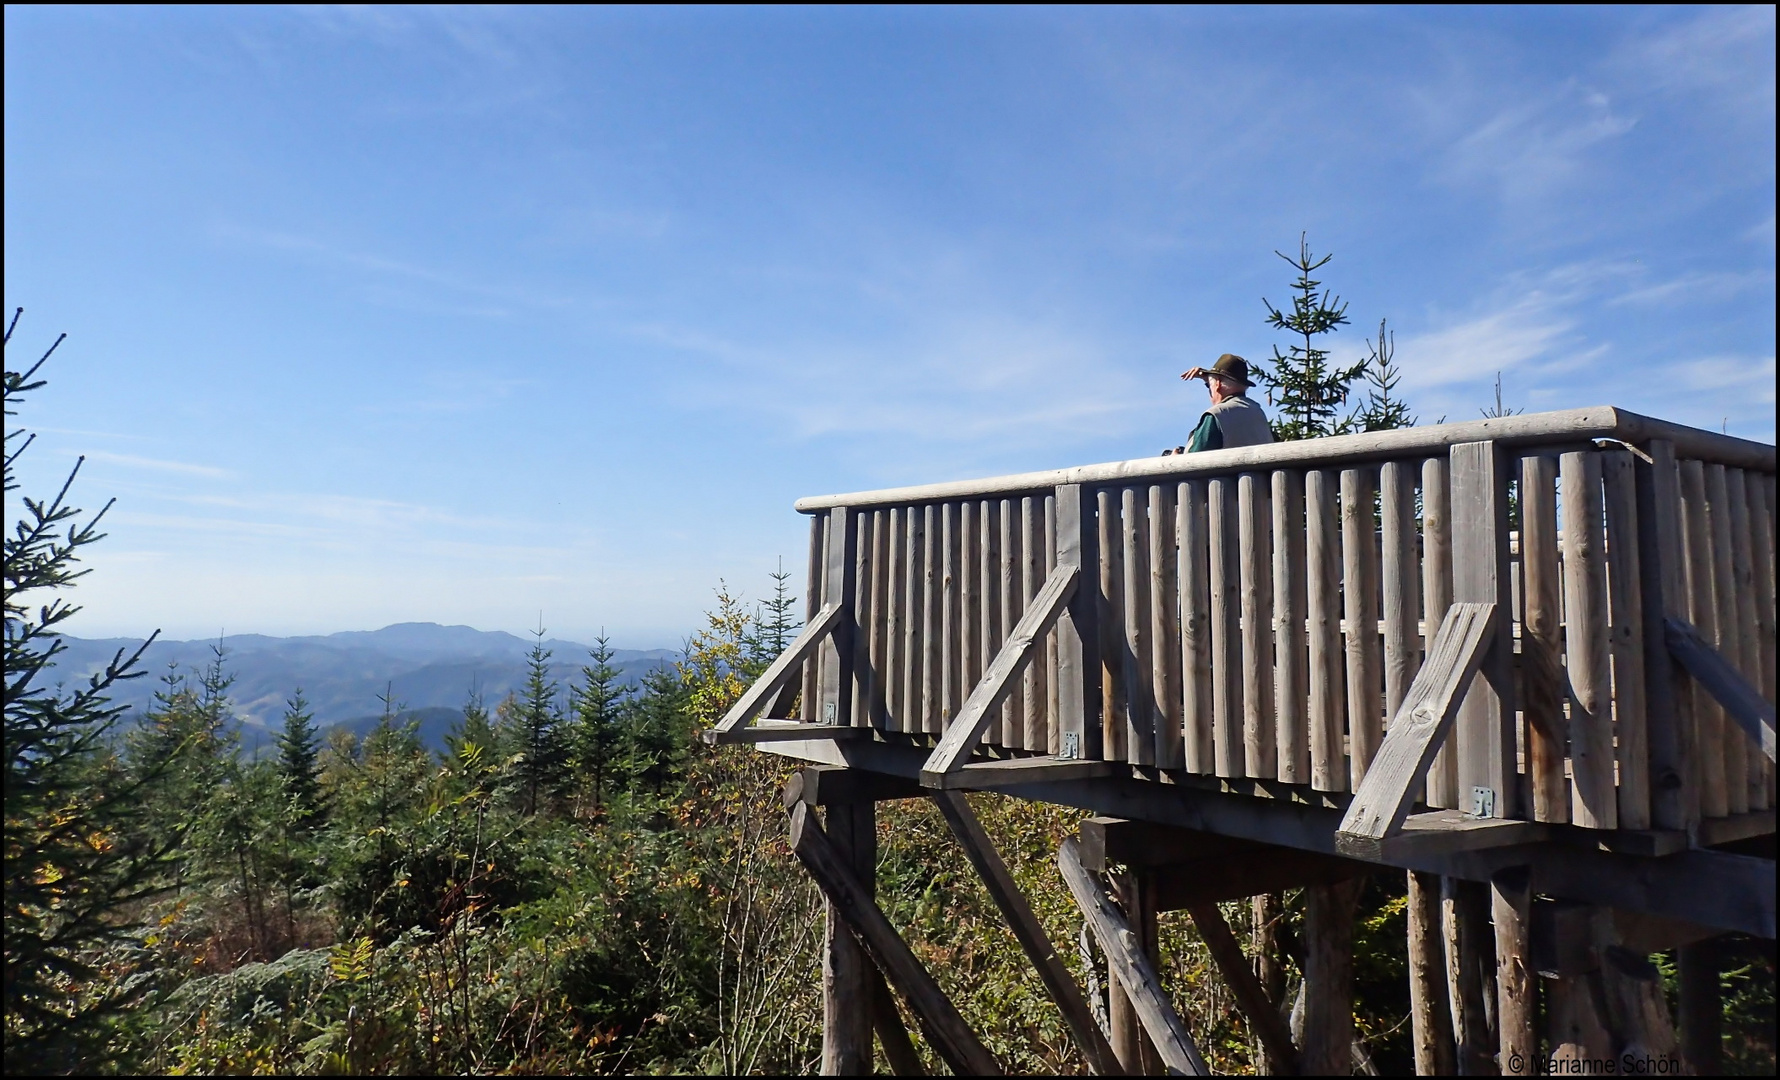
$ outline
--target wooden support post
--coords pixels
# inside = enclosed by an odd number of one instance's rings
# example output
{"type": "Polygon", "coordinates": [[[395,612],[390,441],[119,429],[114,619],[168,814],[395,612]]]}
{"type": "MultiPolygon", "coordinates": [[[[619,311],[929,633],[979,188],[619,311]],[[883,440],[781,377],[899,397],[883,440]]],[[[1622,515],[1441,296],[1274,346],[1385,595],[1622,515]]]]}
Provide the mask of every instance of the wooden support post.
{"type": "MultiPolygon", "coordinates": [[[[1161,1071],[1157,1049],[1146,1031],[1131,997],[1115,978],[1108,992],[1108,1014],[1111,1045],[1125,1072],[1136,1075],[1148,1075],[1161,1071]]],[[[1159,967],[1157,934],[1158,920],[1154,874],[1144,869],[1109,875],[1113,897],[1123,912],[1134,936],[1133,947],[1144,955],[1152,967],[1159,967]]]]}
{"type": "Polygon", "coordinates": [[[1479,817],[1517,817],[1515,707],[1512,680],[1512,646],[1507,513],[1507,475],[1501,450],[1494,442],[1459,443],[1450,448],[1453,528],[1454,602],[1495,603],[1496,632],[1456,720],[1460,809],[1479,817]]]}
{"type": "Polygon", "coordinates": [[[1722,1007],[1719,962],[1719,947],[1716,941],[1709,939],[1682,946],[1678,951],[1679,1015],[1683,1055],[1694,1073],[1702,1077],[1721,1073],[1722,1007]]]}
{"type": "Polygon", "coordinates": [[[1177,513],[1173,483],[1149,487],[1150,526],[1149,539],[1150,639],[1154,657],[1154,692],[1156,697],[1154,763],[1162,769],[1181,769],[1185,762],[1183,750],[1181,618],[1176,543],[1177,513]]]}
{"type": "Polygon", "coordinates": [[[1302,473],[1294,470],[1276,470],[1272,475],[1273,577],[1277,681],[1276,702],[1278,721],[1278,778],[1286,783],[1307,784],[1311,781],[1309,734],[1307,719],[1308,677],[1306,635],[1307,602],[1305,510],[1302,473]]]}
{"type": "Polygon", "coordinates": [[[1211,619],[1211,677],[1213,685],[1213,717],[1216,775],[1227,778],[1244,777],[1245,761],[1242,722],[1243,717],[1241,663],[1239,536],[1235,478],[1213,478],[1208,485],[1208,518],[1211,619]]]}
{"type": "MultiPolygon", "coordinates": [[[[823,996],[824,1014],[822,1068],[823,1075],[860,1075],[872,1072],[872,1040],[873,990],[868,959],[831,900],[826,906],[823,964],[823,996]]],[[[866,896],[875,892],[876,837],[875,832],[875,802],[861,802],[830,806],[827,810],[827,832],[837,859],[851,871],[866,896]]]]}
{"type": "Polygon", "coordinates": [[[1290,1075],[1297,1073],[1297,1054],[1286,1023],[1275,1000],[1271,999],[1254,972],[1250,970],[1241,948],[1216,904],[1207,903],[1192,906],[1188,909],[1223,979],[1232,992],[1265,1052],[1256,1072],[1261,1075],[1290,1075]]]}
{"type": "Polygon", "coordinates": [[[1350,1075],[1354,1038],[1353,1008],[1353,931],[1355,907],[1361,887],[1359,880],[1315,887],[1305,890],[1306,910],[1302,960],[1306,988],[1304,1026],[1299,1055],[1300,1069],[1307,1075],[1350,1075]]]}
{"type": "Polygon", "coordinates": [[[1351,468],[1341,471],[1341,504],[1343,575],[1343,607],[1346,625],[1346,670],[1350,783],[1357,791],[1382,741],[1383,721],[1382,694],[1382,653],[1378,622],[1378,559],[1374,507],[1376,481],[1371,468],[1351,468]]]}
{"type": "Polygon", "coordinates": [[[1667,1001],[1661,976],[1646,954],[1615,945],[1604,949],[1601,961],[1601,973],[1604,984],[1609,1030],[1622,1057],[1641,1062],[1647,1058],[1669,1063],[1668,1073],[1680,1072],[1679,1041],[1667,1001]]]}
{"type": "Polygon", "coordinates": [[[1448,981],[1448,996],[1452,1012],[1452,1025],[1456,1042],[1456,1066],[1459,1075],[1487,1075],[1494,1072],[1494,1047],[1485,1006],[1486,988],[1484,973],[1492,965],[1485,956],[1484,941],[1488,934],[1489,902],[1486,885],[1448,877],[1442,879],[1442,905],[1448,981]]]}
{"type": "Polygon", "coordinates": [[[1181,1074],[1205,1076],[1210,1073],[1184,1024],[1161,988],[1156,971],[1130,924],[1092,874],[1082,864],[1077,841],[1072,837],[1064,840],[1059,852],[1059,866],[1067,886],[1083,913],[1090,929],[1106,955],[1113,975],[1130,999],[1133,1007],[1165,1065],[1181,1074]]]}
{"type": "Polygon", "coordinates": [[[1411,871],[1408,875],[1407,919],[1408,923],[1408,961],[1410,982],[1412,1035],[1417,1075],[1453,1075],[1455,1068],[1451,1013],[1447,998],[1447,984],[1441,928],[1440,880],[1437,875],[1411,871]]]}
{"type": "MultiPolygon", "coordinates": [[[[843,920],[908,1003],[929,1043],[953,1070],[960,1075],[1002,1075],[1002,1069],[892,927],[845,860],[812,817],[808,806],[800,802],[791,811],[790,846],[834,906],[832,910],[843,920]]],[[[857,1012],[869,1016],[869,1001],[863,997],[857,1003],[857,1012]]]]}
{"type": "Polygon", "coordinates": [[[850,712],[853,696],[853,639],[855,623],[852,607],[855,590],[855,516],[848,507],[836,507],[829,512],[824,580],[824,606],[838,606],[842,612],[822,647],[819,723],[847,726],[851,721],[850,712]]]}
{"type": "MultiPolygon", "coordinates": [[[[1280,1021],[1280,1031],[1289,1036],[1289,1027],[1281,1014],[1280,1005],[1284,999],[1285,981],[1283,938],[1291,936],[1289,927],[1284,926],[1284,898],[1281,892],[1272,891],[1251,896],[1251,947],[1253,954],[1253,972],[1265,1001],[1273,1003],[1273,1016],[1280,1021]]],[[[1269,1040],[1257,1035],[1255,1051],[1258,1068],[1263,1072],[1276,1073],[1289,1069],[1295,1070],[1295,1054],[1289,1059],[1280,1057],[1269,1050],[1269,1040]]]]}
{"type": "Polygon", "coordinates": [[[1610,656],[1613,673],[1613,741],[1617,763],[1619,828],[1642,830],[1651,828],[1649,778],[1648,721],[1644,665],[1642,599],[1639,583],[1640,576],[1639,529],[1633,453],[1623,449],[1602,453],[1603,482],[1607,532],[1610,656]]]}
{"type": "Polygon", "coordinates": [[[1566,666],[1571,687],[1570,754],[1572,769],[1572,821],[1581,827],[1608,830],[1618,827],[1611,701],[1606,561],[1603,538],[1600,454],[1591,450],[1562,454],[1560,468],[1563,504],[1566,666]]]}
{"type": "Polygon", "coordinates": [[[1417,531],[1414,511],[1416,475],[1409,462],[1386,462],[1381,469],[1382,537],[1382,578],[1384,639],[1385,717],[1393,722],[1419,669],[1420,645],[1417,625],[1420,578],[1416,544],[1417,531]]]}
{"type": "Polygon", "coordinates": [[[1537,998],[1530,943],[1532,893],[1529,867],[1507,867],[1492,874],[1491,885],[1496,952],[1497,1016],[1499,1051],[1497,1062],[1504,1075],[1525,1075],[1534,1071],[1539,1049],[1536,1033],[1537,998]]]}
{"type": "MultiPolygon", "coordinates": [[[[1449,461],[1443,456],[1425,460],[1422,467],[1423,601],[1424,651],[1431,650],[1438,626],[1452,598],[1451,531],[1449,461]]],[[[1458,808],[1456,739],[1449,738],[1443,741],[1427,779],[1426,802],[1430,807],[1458,808]]]]}
{"type": "Polygon", "coordinates": [[[881,972],[874,965],[868,965],[868,974],[872,984],[872,1025],[893,1075],[902,1076],[925,1076],[926,1070],[914,1046],[894,1000],[881,972]]]}
{"type": "Polygon", "coordinates": [[[1243,473],[1238,480],[1240,586],[1244,772],[1250,778],[1276,779],[1278,768],[1274,675],[1274,599],[1272,585],[1271,500],[1263,474],[1243,473]]]}
{"type": "Polygon", "coordinates": [[[1606,909],[1589,905],[1574,905],[1564,936],[1570,943],[1570,951],[1581,954],[1582,962],[1546,982],[1550,1057],[1565,1074],[1579,1075],[1593,1070],[1588,1062],[1613,1058],[1614,1046],[1606,1024],[1606,996],[1600,968],[1600,947],[1605,935],[1606,909]]]}
{"type": "Polygon", "coordinates": [[[1149,532],[1151,528],[1146,500],[1147,488],[1125,487],[1121,494],[1121,612],[1123,620],[1122,683],[1126,687],[1125,760],[1134,764],[1155,765],[1155,710],[1153,647],[1150,618],[1149,532]]]}
{"type": "Polygon", "coordinates": [[[1183,740],[1185,767],[1191,773],[1205,774],[1213,772],[1213,696],[1211,676],[1208,513],[1205,481],[1179,483],[1177,490],[1178,583],[1180,592],[1183,740]]]}
{"type": "MultiPolygon", "coordinates": [[[[1100,760],[1103,755],[1101,740],[1101,662],[1099,653],[1098,590],[1082,580],[1058,620],[1056,630],[1058,653],[1060,759],[1100,760]]],[[[1056,488],[1056,567],[1073,566],[1080,574],[1098,566],[1093,496],[1080,485],[1068,484],[1056,488]]]]}
{"type": "Polygon", "coordinates": [[[1563,668],[1562,589],[1556,509],[1557,482],[1555,458],[1538,455],[1522,457],[1519,492],[1523,616],[1521,645],[1523,710],[1527,719],[1528,761],[1534,821],[1563,823],[1570,821],[1570,797],[1565,772],[1567,675],[1563,668]]]}
{"type": "Polygon", "coordinates": [[[1087,1001],[1013,879],[995,847],[961,793],[946,790],[933,795],[937,805],[1031,961],[1093,1072],[1099,1075],[1117,1075],[1123,1071],[1117,1056],[1096,1022],[1087,1001]]]}
{"type": "Polygon", "coordinates": [[[1312,788],[1321,791],[1349,791],[1349,772],[1343,742],[1345,708],[1340,622],[1342,616],[1340,595],[1341,550],[1338,520],[1336,474],[1325,470],[1313,470],[1306,475],[1307,560],[1309,657],[1309,738],[1312,788]]]}
{"type": "MultiPolygon", "coordinates": [[[[825,544],[825,532],[828,514],[813,514],[810,520],[811,531],[805,604],[805,623],[807,627],[814,619],[821,606],[824,593],[823,577],[826,567],[825,544]]],[[[817,722],[821,711],[817,701],[820,684],[820,652],[811,654],[801,666],[800,718],[806,722],[817,722]]]]}
{"type": "MultiPolygon", "coordinates": [[[[1727,472],[1722,464],[1714,463],[1705,468],[1716,612],[1716,648],[1734,668],[1741,651],[1733,551],[1734,529],[1727,487],[1727,472]]],[[[1748,741],[1737,737],[1734,720],[1727,707],[1722,742],[1723,764],[1728,814],[1741,814],[1749,810],[1747,781],[1748,741]]]]}

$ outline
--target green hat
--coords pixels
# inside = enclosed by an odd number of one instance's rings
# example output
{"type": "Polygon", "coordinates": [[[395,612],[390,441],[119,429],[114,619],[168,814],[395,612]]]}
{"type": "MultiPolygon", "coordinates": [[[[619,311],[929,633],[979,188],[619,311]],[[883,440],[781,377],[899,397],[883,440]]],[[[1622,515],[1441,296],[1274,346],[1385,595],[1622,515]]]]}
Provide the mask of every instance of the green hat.
{"type": "Polygon", "coordinates": [[[1252,386],[1247,361],[1242,357],[1227,353],[1220,356],[1209,370],[1213,374],[1230,381],[1238,383],[1245,387],[1252,386]]]}

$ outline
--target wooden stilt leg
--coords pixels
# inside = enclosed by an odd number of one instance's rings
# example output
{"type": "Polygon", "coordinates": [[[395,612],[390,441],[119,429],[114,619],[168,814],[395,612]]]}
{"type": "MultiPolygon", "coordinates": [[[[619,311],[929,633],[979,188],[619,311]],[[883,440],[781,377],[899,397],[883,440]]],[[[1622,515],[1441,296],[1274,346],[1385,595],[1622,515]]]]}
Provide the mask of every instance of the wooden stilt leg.
{"type": "MultiPolygon", "coordinates": [[[[1279,923],[1283,913],[1283,896],[1277,892],[1254,896],[1251,901],[1252,939],[1254,957],[1254,973],[1267,1002],[1275,1003],[1274,1011],[1277,1016],[1277,1004],[1283,997],[1285,972],[1280,960],[1279,923]]],[[[1295,1061],[1281,1060],[1269,1050],[1268,1041],[1257,1033],[1254,1040],[1254,1050],[1258,1073],[1266,1075],[1276,1075],[1295,1070],[1295,1061]]]]}
{"type": "Polygon", "coordinates": [[[1451,1075],[1455,1072],[1454,1047],[1441,925],[1440,878],[1436,875],[1413,872],[1408,873],[1408,951],[1415,1067],[1418,1075],[1451,1075]]]}
{"type": "Polygon", "coordinates": [[[1536,984],[1532,969],[1530,934],[1532,896],[1530,871],[1524,867],[1511,867],[1498,871],[1491,879],[1496,955],[1499,1044],[1498,1067],[1504,1075],[1527,1075],[1537,1057],[1536,1016],[1536,984]]]}
{"type": "Polygon", "coordinates": [[[1683,1054],[1695,1074],[1703,1076],[1718,1074],[1721,1070],[1720,1054],[1722,1005],[1718,966],[1718,948],[1715,941],[1706,940],[1681,947],[1678,951],[1680,1024],[1683,1054]]]}
{"type": "Polygon", "coordinates": [[[1442,909],[1448,978],[1448,993],[1457,1048],[1455,1058],[1458,1075],[1489,1075],[1495,1073],[1493,1041],[1490,1037],[1489,1016],[1485,1008],[1485,963],[1484,938],[1489,934],[1487,886],[1446,877],[1442,881],[1442,909]]]}
{"type": "MultiPolygon", "coordinates": [[[[869,1075],[872,1071],[873,981],[870,974],[871,963],[831,904],[827,904],[823,962],[824,1018],[822,1069],[823,1075],[869,1075]]],[[[875,881],[875,803],[863,802],[831,806],[827,811],[827,834],[859,881],[870,891],[875,881]]]]}
{"type": "Polygon", "coordinates": [[[1349,1075],[1353,1066],[1353,934],[1354,912],[1362,882],[1351,881],[1325,886],[1314,886],[1306,889],[1306,916],[1303,946],[1306,988],[1304,1030],[1300,1051],[1301,1070],[1307,1075],[1349,1075]]]}
{"type": "MultiPolygon", "coordinates": [[[[1109,987],[1109,1024],[1113,1050],[1126,1072],[1137,1075],[1153,1075],[1161,1070],[1161,1062],[1152,1042],[1143,1028],[1130,998],[1114,978],[1109,987]]],[[[1153,967],[1158,963],[1156,897],[1152,873],[1141,871],[1112,876],[1112,883],[1115,896],[1137,938],[1137,946],[1150,960],[1153,967]]]]}

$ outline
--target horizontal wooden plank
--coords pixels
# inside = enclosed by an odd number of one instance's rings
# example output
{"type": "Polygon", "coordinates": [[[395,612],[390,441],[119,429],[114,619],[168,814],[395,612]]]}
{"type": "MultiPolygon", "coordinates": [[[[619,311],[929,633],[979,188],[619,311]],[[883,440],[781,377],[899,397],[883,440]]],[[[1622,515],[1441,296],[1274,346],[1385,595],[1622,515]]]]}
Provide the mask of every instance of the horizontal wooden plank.
{"type": "Polygon", "coordinates": [[[814,806],[848,805],[894,799],[925,798],[929,793],[914,780],[865,770],[823,765],[813,765],[800,768],[786,784],[781,799],[788,812],[797,801],[814,806]]]}
{"type": "Polygon", "coordinates": [[[1547,826],[1539,823],[1502,818],[1476,818],[1457,810],[1447,809],[1409,816],[1400,831],[1386,837],[1360,835],[1338,830],[1335,836],[1337,852],[1352,858],[1379,861],[1421,854],[1441,854],[1530,843],[1547,838],[1547,826]]]}
{"type": "Polygon", "coordinates": [[[796,502],[798,512],[814,513],[838,506],[865,507],[903,505],[1048,490],[1062,484],[1103,485],[1297,465],[1331,466],[1442,453],[1455,443],[1493,441],[1505,447],[1576,443],[1604,437],[1638,445],[1656,437],[1673,441],[1677,455],[1772,473],[1776,467],[1776,447],[1671,423],[1610,406],[1576,409],[1297,441],[1165,457],[1138,459],[988,478],[804,498],[796,502]]]}
{"type": "Polygon", "coordinates": [[[983,790],[1016,785],[1087,779],[1110,776],[1113,772],[1113,764],[1105,761],[1066,759],[1046,755],[1002,760],[969,762],[960,768],[947,773],[935,774],[923,770],[920,781],[924,787],[942,790],[983,790]]]}
{"type": "Polygon", "coordinates": [[[743,694],[719,722],[703,735],[708,743],[716,744],[743,741],[733,735],[762,711],[780,688],[841,622],[848,610],[842,603],[826,604],[810,621],[794,641],[743,694]]]}
{"type": "Polygon", "coordinates": [[[721,734],[714,728],[703,733],[706,742],[712,744],[748,744],[817,739],[839,739],[872,738],[872,728],[808,723],[800,721],[763,718],[750,725],[737,728],[721,734]]]}
{"type": "Polygon", "coordinates": [[[1375,863],[1273,846],[1260,846],[1256,851],[1155,870],[1157,911],[1188,909],[1198,904],[1222,902],[1293,889],[1332,884],[1381,871],[1375,863]]]}
{"type": "Polygon", "coordinates": [[[1670,651],[1696,682],[1710,693],[1771,763],[1776,760],[1776,711],[1730,662],[1702,637],[1697,629],[1685,620],[1671,616],[1664,620],[1665,635],[1670,651]]]}

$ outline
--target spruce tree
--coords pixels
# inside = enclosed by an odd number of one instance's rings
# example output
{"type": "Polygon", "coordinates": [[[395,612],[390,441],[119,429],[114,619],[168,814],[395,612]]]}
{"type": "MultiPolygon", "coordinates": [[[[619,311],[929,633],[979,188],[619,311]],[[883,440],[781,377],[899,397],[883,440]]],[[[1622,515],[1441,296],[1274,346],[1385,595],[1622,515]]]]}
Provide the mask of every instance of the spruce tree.
{"type": "Polygon", "coordinates": [[[319,735],[313,723],[313,715],[302,691],[299,687],[288,701],[279,742],[279,775],[286,797],[292,805],[294,824],[298,829],[306,829],[320,816],[321,808],[319,750],[320,744],[319,735]]]}
{"type": "Polygon", "coordinates": [[[1377,342],[1367,340],[1368,353],[1364,374],[1367,390],[1367,401],[1351,419],[1351,425],[1361,431],[1374,432],[1393,430],[1415,426],[1419,419],[1411,414],[1408,404],[1399,396],[1393,396],[1402,375],[1394,363],[1394,332],[1387,332],[1387,321],[1381,318],[1377,342]]]}
{"type": "Polygon", "coordinates": [[[602,631],[590,653],[593,664],[581,668],[582,683],[571,690],[571,700],[576,719],[573,752],[576,774],[592,783],[593,807],[603,807],[604,789],[621,742],[621,712],[628,692],[621,684],[622,672],[611,663],[615,655],[602,631]]]}
{"type": "Polygon", "coordinates": [[[549,677],[549,662],[553,653],[543,646],[544,629],[540,627],[534,634],[537,639],[527,655],[527,676],[524,689],[516,704],[518,767],[518,784],[522,812],[530,816],[539,813],[561,792],[567,769],[567,740],[558,700],[559,685],[549,677]]]}
{"type": "Polygon", "coordinates": [[[627,759],[633,774],[652,794],[660,795],[669,779],[676,774],[687,750],[693,723],[688,711],[689,694],[678,671],[671,667],[661,667],[643,675],[641,692],[627,703],[626,716],[627,759]]]}
{"type": "MultiPolygon", "coordinates": [[[[48,679],[64,647],[59,626],[81,609],[64,595],[87,571],[79,568],[82,550],[104,537],[97,529],[111,502],[90,518],[67,501],[80,461],[52,499],[16,498],[15,466],[34,438],[12,421],[25,395],[45,385],[35,375],[66,336],[61,336],[28,370],[4,369],[4,483],[10,527],[4,541],[4,742],[6,758],[4,797],[4,1062],[8,1072],[84,1072],[95,1066],[103,1044],[102,1022],[128,1006],[145,987],[136,981],[99,978],[100,949],[131,936],[145,900],[168,887],[164,871],[177,838],[154,834],[142,821],[139,785],[122,773],[109,746],[109,736],[125,709],[108,699],[118,682],[141,675],[137,664],[154,636],[127,656],[120,649],[102,671],[67,688],[48,679]]],[[[7,349],[18,320],[17,312],[4,335],[7,349]]]]}
{"type": "Polygon", "coordinates": [[[772,595],[758,605],[753,624],[747,634],[748,654],[745,662],[749,678],[757,677],[790,645],[801,625],[796,616],[797,595],[789,588],[790,572],[784,571],[781,557],[778,570],[768,575],[774,581],[772,595]]]}
{"type": "Polygon", "coordinates": [[[1314,258],[1303,235],[1297,258],[1274,252],[1297,271],[1290,313],[1284,312],[1263,298],[1269,326],[1300,336],[1302,342],[1291,344],[1283,354],[1275,344],[1271,369],[1257,364],[1257,379],[1268,388],[1268,399],[1279,411],[1271,425],[1276,439],[1287,441],[1341,434],[1351,429],[1351,421],[1335,419],[1340,406],[1345,403],[1353,383],[1365,374],[1365,360],[1345,368],[1330,365],[1330,352],[1320,346],[1319,339],[1347,323],[1347,304],[1310,276],[1331,261],[1332,255],[1314,258]]]}

